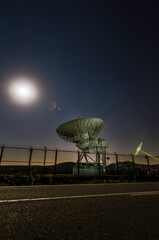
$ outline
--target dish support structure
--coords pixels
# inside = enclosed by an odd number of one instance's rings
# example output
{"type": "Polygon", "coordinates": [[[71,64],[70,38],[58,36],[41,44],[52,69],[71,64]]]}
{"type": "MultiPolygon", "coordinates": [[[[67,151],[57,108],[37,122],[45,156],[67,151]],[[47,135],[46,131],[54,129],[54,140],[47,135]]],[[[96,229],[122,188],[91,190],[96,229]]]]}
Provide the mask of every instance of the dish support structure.
{"type": "Polygon", "coordinates": [[[98,144],[93,150],[93,152],[89,151],[78,151],[78,159],[73,168],[73,175],[78,176],[106,176],[106,158],[107,160],[106,154],[107,144],[105,139],[98,139],[98,144]],[[94,159],[89,155],[93,153],[94,156],[96,158],[94,159]]]}

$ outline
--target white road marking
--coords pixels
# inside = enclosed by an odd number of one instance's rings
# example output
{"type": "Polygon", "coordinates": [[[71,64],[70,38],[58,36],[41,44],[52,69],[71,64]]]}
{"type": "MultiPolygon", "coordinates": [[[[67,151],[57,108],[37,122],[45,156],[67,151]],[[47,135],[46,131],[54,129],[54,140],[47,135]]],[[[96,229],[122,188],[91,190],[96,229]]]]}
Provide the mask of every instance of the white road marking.
{"type": "Polygon", "coordinates": [[[22,188],[26,189],[25,188],[50,188],[59,187],[57,188],[64,187],[76,187],[80,186],[84,187],[91,186],[103,186],[105,187],[110,186],[114,187],[112,186],[127,185],[152,185],[156,184],[154,185],[159,185],[159,182],[137,182],[135,183],[100,183],[94,184],[96,183],[90,184],[84,184],[86,183],[80,184],[66,184],[44,185],[36,185],[20,186],[0,186],[0,190],[7,189],[22,188]]]}
{"type": "Polygon", "coordinates": [[[137,196],[152,195],[156,195],[159,194],[159,191],[146,191],[144,192],[133,192],[129,195],[132,197],[137,196]]]}
{"type": "Polygon", "coordinates": [[[73,196],[64,196],[54,197],[38,198],[19,199],[2,200],[0,200],[0,203],[4,203],[19,202],[36,201],[40,201],[53,200],[70,199],[88,198],[101,197],[118,196],[128,196],[133,197],[137,196],[150,195],[155,195],[159,194],[159,191],[146,191],[144,192],[134,192],[118,193],[102,194],[85,195],[73,196]]]}

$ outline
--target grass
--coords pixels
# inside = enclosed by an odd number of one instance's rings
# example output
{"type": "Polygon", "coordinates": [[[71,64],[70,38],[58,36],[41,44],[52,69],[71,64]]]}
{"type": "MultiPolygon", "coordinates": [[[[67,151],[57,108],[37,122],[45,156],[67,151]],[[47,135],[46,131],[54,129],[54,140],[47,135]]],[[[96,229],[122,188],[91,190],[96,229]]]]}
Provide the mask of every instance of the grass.
{"type": "Polygon", "coordinates": [[[155,176],[154,174],[146,175],[138,175],[128,174],[116,176],[117,175],[108,175],[105,177],[92,177],[78,176],[74,176],[70,174],[59,174],[55,176],[52,174],[32,174],[28,175],[26,174],[19,173],[15,174],[0,174],[0,185],[3,186],[13,186],[36,185],[47,184],[45,185],[64,184],[79,184],[81,183],[86,184],[90,183],[94,184],[99,183],[112,183],[129,182],[133,182],[154,181],[159,181],[159,176],[155,176]]]}

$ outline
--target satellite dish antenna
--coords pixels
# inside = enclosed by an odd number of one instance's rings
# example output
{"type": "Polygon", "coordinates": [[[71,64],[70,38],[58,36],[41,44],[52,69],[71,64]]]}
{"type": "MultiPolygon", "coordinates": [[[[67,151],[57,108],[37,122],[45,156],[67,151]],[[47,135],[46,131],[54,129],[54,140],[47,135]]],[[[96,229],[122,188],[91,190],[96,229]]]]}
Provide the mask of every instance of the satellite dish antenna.
{"type": "Polygon", "coordinates": [[[94,142],[96,136],[97,136],[104,126],[104,122],[102,119],[96,118],[79,118],[78,116],[78,118],[72,121],[67,122],[59,126],[56,130],[57,134],[63,139],[66,141],[72,142],[76,144],[77,147],[83,151],[88,151],[94,147],[93,143],[96,144],[96,142],[94,142]]]}
{"type": "MultiPolygon", "coordinates": [[[[98,163],[97,162],[97,158],[99,161],[99,153],[103,151],[102,150],[103,148],[105,152],[106,146],[106,142],[104,139],[98,138],[97,137],[99,133],[100,133],[104,126],[104,122],[102,119],[98,118],[83,118],[77,117],[76,119],[65,123],[59,126],[56,130],[57,133],[63,140],[71,142],[76,144],[77,147],[81,150],[82,150],[81,154],[77,162],[81,162],[83,158],[85,159],[88,164],[88,156],[89,158],[91,157],[87,154],[91,152],[91,151],[96,152],[96,159],[94,162],[98,163]]],[[[102,154],[103,158],[103,169],[106,169],[106,155],[102,154]]]]}

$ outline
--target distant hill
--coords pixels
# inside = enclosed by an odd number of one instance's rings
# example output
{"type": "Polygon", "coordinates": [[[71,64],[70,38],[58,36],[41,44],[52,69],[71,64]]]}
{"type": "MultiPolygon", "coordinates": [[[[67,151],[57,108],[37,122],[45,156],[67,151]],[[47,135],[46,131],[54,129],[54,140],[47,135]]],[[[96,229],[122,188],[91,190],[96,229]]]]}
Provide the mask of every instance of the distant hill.
{"type": "MultiPolygon", "coordinates": [[[[16,166],[12,165],[8,166],[3,165],[1,166],[0,167],[0,173],[4,174],[19,173],[27,173],[28,171],[28,166],[16,166]]],[[[74,162],[63,162],[65,163],[60,163],[56,165],[56,173],[59,174],[72,174],[73,170],[74,162]]],[[[37,173],[44,172],[44,167],[42,166],[31,166],[30,170],[32,171],[30,172],[37,173]]],[[[52,166],[46,166],[45,168],[45,172],[48,173],[54,173],[55,171],[55,165],[50,165],[52,166]]]]}
{"type": "MultiPolygon", "coordinates": [[[[133,168],[133,162],[127,161],[123,162],[118,162],[118,167],[119,171],[127,171],[133,168]]],[[[146,170],[148,169],[148,165],[146,164],[141,164],[135,163],[135,168],[138,169],[146,170]]],[[[111,163],[113,164],[109,164],[107,167],[108,172],[109,170],[113,171],[116,170],[116,163],[111,163]]],[[[159,164],[154,164],[156,165],[150,165],[150,170],[155,170],[159,171],[159,164]]]]}
{"type": "MultiPolygon", "coordinates": [[[[73,172],[73,166],[76,164],[73,162],[67,162],[63,163],[60,163],[56,165],[56,173],[59,174],[72,174],[73,172]]],[[[55,165],[51,166],[46,167],[46,169],[49,169],[53,171],[54,173],[55,169],[55,165]]]]}

